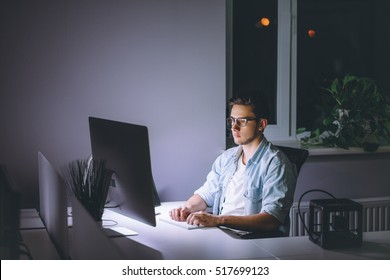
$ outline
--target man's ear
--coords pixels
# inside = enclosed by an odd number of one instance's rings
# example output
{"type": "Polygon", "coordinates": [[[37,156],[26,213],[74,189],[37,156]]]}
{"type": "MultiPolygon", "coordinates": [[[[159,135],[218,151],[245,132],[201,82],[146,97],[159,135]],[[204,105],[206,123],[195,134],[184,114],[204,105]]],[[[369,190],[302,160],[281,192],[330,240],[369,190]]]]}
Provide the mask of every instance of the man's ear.
{"type": "Polygon", "coordinates": [[[264,131],[264,130],[268,124],[268,120],[266,119],[260,119],[259,124],[259,131],[264,131]]]}

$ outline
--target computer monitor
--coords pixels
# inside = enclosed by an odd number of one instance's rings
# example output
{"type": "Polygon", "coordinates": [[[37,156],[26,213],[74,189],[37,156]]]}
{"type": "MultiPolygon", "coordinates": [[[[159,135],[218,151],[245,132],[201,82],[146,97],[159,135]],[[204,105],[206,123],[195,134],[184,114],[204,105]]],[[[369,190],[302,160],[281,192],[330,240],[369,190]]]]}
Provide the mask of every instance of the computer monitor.
{"type": "Polygon", "coordinates": [[[62,178],[42,152],[38,152],[38,162],[39,184],[39,194],[40,204],[39,213],[49,235],[61,257],[65,259],[69,259],[68,221],[67,204],[67,193],[65,183],[62,178]]]}
{"type": "Polygon", "coordinates": [[[151,166],[149,144],[148,130],[146,126],[115,121],[93,117],[89,117],[89,124],[92,155],[95,160],[105,160],[107,168],[114,172],[116,189],[119,193],[118,197],[123,200],[118,201],[120,212],[127,216],[152,226],[156,226],[155,207],[159,202],[158,195],[154,183],[151,166]]]}

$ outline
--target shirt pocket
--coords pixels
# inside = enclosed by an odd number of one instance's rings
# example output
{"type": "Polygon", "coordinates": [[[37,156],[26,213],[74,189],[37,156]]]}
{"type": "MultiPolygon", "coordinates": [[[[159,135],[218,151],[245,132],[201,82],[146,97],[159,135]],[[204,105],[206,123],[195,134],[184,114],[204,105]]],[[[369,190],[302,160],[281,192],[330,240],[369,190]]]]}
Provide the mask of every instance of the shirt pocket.
{"type": "Polygon", "coordinates": [[[244,193],[244,197],[248,200],[253,203],[257,203],[257,202],[261,201],[262,195],[262,189],[259,187],[255,187],[257,188],[253,188],[247,189],[244,193]]]}
{"type": "Polygon", "coordinates": [[[256,188],[251,188],[247,189],[244,193],[244,198],[245,212],[247,215],[252,214],[256,214],[260,212],[262,207],[262,188],[260,187],[254,187],[256,188]]]}

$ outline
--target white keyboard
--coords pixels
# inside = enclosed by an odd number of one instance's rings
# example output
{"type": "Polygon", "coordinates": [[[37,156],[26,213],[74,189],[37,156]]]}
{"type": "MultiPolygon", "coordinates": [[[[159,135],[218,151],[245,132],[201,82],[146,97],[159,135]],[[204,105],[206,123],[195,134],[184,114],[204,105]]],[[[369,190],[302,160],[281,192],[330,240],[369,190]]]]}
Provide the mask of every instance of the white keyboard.
{"type": "Polygon", "coordinates": [[[204,226],[200,226],[187,224],[188,223],[184,221],[182,222],[173,220],[169,217],[160,216],[159,219],[159,220],[164,222],[169,223],[176,226],[189,230],[201,228],[205,227],[204,226]]]}

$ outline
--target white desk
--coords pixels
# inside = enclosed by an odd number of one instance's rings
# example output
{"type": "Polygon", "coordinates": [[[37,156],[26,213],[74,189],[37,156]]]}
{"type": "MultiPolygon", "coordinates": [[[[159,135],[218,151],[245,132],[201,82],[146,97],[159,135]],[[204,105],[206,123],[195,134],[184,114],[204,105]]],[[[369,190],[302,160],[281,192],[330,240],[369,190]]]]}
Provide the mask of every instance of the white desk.
{"type": "MultiPolygon", "coordinates": [[[[363,234],[363,244],[361,247],[326,250],[310,241],[307,236],[261,239],[252,239],[248,240],[236,239],[230,236],[218,228],[204,228],[189,230],[181,228],[159,220],[159,216],[157,216],[157,227],[148,226],[111,211],[107,210],[104,215],[104,219],[111,219],[117,221],[119,226],[123,226],[139,232],[139,235],[127,237],[149,247],[161,252],[163,259],[331,259],[335,260],[340,259],[390,259],[390,231],[374,232],[368,232],[363,234]]],[[[168,203],[163,203],[160,209],[161,215],[168,215],[168,211],[182,203],[178,202],[170,202],[168,203]]],[[[116,244],[121,245],[121,238],[114,238],[116,244]]]]}
{"type": "MultiPolygon", "coordinates": [[[[35,260],[56,260],[61,259],[53,243],[50,238],[48,233],[36,209],[21,209],[20,214],[20,234],[22,238],[22,241],[28,248],[32,258],[35,260]]],[[[24,254],[20,256],[21,259],[28,258],[24,254]]]]}
{"type": "MultiPolygon", "coordinates": [[[[24,244],[28,247],[33,260],[60,260],[61,258],[57,251],[48,234],[46,229],[25,229],[20,231],[24,244]]],[[[28,257],[21,255],[19,258],[24,259],[28,257]]]]}
{"type": "MultiPolygon", "coordinates": [[[[168,215],[168,211],[181,203],[163,203],[159,210],[161,214],[156,216],[157,226],[155,227],[149,226],[131,219],[109,210],[105,211],[103,219],[111,219],[117,222],[119,226],[127,227],[139,233],[139,235],[126,237],[159,251],[162,255],[163,259],[274,259],[276,258],[263,249],[255,246],[252,240],[247,240],[235,239],[217,228],[203,228],[188,230],[159,220],[159,215],[168,215]]],[[[121,238],[113,238],[114,242],[121,245],[121,238]]]]}
{"type": "MultiPolygon", "coordinates": [[[[363,243],[362,247],[326,250],[310,241],[308,237],[292,237],[242,240],[234,238],[217,228],[204,228],[189,230],[175,226],[159,220],[159,214],[156,218],[157,222],[157,227],[152,227],[107,209],[103,216],[103,220],[112,220],[118,223],[117,226],[126,227],[139,233],[139,235],[133,236],[111,238],[113,246],[117,246],[123,251],[138,251],[142,246],[134,246],[134,242],[129,242],[130,239],[160,252],[161,258],[173,260],[186,259],[210,260],[215,259],[295,259],[302,260],[311,259],[330,259],[334,260],[343,259],[390,259],[390,231],[374,232],[363,233],[363,243]]],[[[23,240],[29,248],[34,259],[56,259],[60,258],[45,229],[35,229],[20,230],[23,240]]],[[[159,210],[160,215],[168,215],[168,211],[182,202],[163,203],[159,210]]],[[[22,219],[37,219],[37,215],[28,210],[22,219]]],[[[113,222],[103,222],[108,225],[113,222]]]]}
{"type": "Polygon", "coordinates": [[[21,209],[20,212],[20,229],[44,229],[45,227],[36,209],[32,208],[28,208],[30,209],[21,209]]]}
{"type": "Polygon", "coordinates": [[[273,239],[256,239],[252,240],[258,247],[268,251],[277,259],[287,259],[310,260],[314,259],[329,260],[336,260],[345,259],[349,260],[366,259],[390,259],[390,231],[382,231],[378,232],[369,232],[363,233],[363,242],[362,246],[353,248],[345,248],[326,250],[310,241],[307,236],[293,237],[288,237],[273,239]]]}

